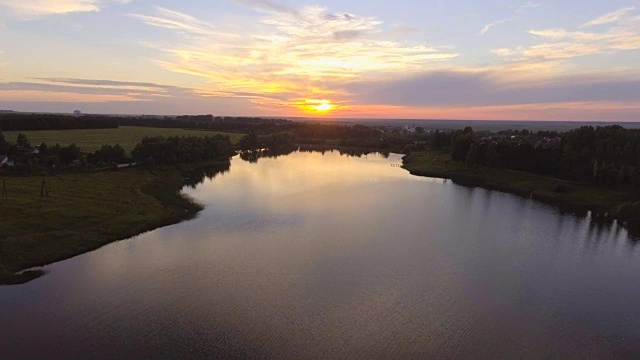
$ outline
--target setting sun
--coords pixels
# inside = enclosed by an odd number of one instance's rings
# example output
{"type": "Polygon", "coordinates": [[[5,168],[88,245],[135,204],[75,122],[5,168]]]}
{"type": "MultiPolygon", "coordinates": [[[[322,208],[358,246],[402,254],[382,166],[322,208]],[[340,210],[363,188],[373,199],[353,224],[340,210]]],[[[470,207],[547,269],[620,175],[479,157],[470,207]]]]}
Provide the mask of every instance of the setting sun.
{"type": "Polygon", "coordinates": [[[313,106],[317,111],[322,112],[326,112],[331,110],[335,107],[329,103],[324,103],[322,104],[313,106]]]}
{"type": "Polygon", "coordinates": [[[337,105],[333,104],[332,101],[324,99],[322,100],[310,99],[312,100],[306,100],[301,104],[299,106],[303,111],[311,113],[328,113],[337,109],[337,105]]]}

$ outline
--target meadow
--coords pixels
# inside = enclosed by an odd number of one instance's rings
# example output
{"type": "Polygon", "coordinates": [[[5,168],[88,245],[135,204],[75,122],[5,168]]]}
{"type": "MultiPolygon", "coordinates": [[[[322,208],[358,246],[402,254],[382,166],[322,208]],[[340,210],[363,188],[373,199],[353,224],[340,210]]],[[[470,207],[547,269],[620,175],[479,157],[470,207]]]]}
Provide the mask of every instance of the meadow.
{"type": "Polygon", "coordinates": [[[44,178],[46,189],[43,197],[43,177],[7,177],[0,179],[0,207],[0,283],[20,283],[40,275],[39,271],[16,277],[13,272],[58,261],[95,249],[113,241],[127,238],[152,229],[181,221],[194,216],[201,210],[201,206],[180,195],[179,191],[183,185],[183,172],[188,171],[188,167],[165,167],[152,170],[130,169],[111,172],[89,173],[70,173],[44,178]]]}
{"type": "Polygon", "coordinates": [[[170,128],[132,127],[121,127],[114,129],[97,129],[63,130],[25,131],[8,131],[3,133],[8,142],[14,143],[19,133],[24,133],[33,147],[44,142],[50,146],[57,143],[63,146],[74,144],[80,148],[82,152],[88,153],[96,151],[103,145],[112,145],[119,144],[129,153],[145,136],[162,136],[166,137],[175,136],[195,136],[202,137],[213,136],[217,134],[228,135],[233,144],[237,143],[244,134],[182,129],[170,128]]]}

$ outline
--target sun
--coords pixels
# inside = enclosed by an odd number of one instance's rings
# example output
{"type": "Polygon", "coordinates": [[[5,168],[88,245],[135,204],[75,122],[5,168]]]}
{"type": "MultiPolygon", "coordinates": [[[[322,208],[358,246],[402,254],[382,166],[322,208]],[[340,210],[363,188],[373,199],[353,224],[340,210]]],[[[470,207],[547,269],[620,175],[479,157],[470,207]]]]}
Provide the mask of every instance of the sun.
{"type": "Polygon", "coordinates": [[[326,112],[331,110],[335,107],[334,106],[328,103],[324,103],[322,104],[313,106],[317,111],[322,112],[326,112]]]}
{"type": "Polygon", "coordinates": [[[301,107],[304,111],[314,113],[328,113],[336,109],[337,105],[333,104],[331,100],[321,99],[323,100],[309,99],[304,102],[304,103],[301,107]]]}

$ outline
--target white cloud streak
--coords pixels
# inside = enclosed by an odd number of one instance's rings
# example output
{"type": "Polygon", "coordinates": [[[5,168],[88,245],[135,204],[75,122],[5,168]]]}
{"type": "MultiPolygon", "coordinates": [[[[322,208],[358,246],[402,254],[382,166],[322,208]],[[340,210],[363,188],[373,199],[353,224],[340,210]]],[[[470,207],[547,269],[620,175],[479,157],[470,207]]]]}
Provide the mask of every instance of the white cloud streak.
{"type": "MultiPolygon", "coordinates": [[[[486,24],[480,32],[478,36],[483,36],[492,29],[497,26],[514,21],[520,19],[520,16],[512,16],[514,17],[499,20],[486,24]]],[[[530,9],[540,8],[544,5],[536,3],[529,1],[517,7],[513,7],[512,9],[515,9],[515,14],[521,15],[530,9]]]]}
{"type": "Polygon", "coordinates": [[[107,1],[103,0],[0,0],[0,9],[4,8],[13,16],[23,20],[33,19],[53,15],[59,15],[71,13],[94,12],[99,12],[103,7],[109,3],[124,4],[129,4],[132,0],[111,0],[107,1]]]}
{"type": "Polygon", "coordinates": [[[294,9],[270,0],[235,0],[239,3],[246,6],[258,11],[273,12],[278,13],[298,15],[298,12],[294,9]]]}
{"type": "Polygon", "coordinates": [[[534,9],[543,7],[543,5],[539,3],[535,3],[530,1],[527,1],[527,2],[518,7],[516,11],[518,13],[522,13],[530,9],[534,9]]]}
{"type": "Polygon", "coordinates": [[[480,31],[479,35],[482,36],[486,34],[488,32],[493,28],[499,25],[514,21],[518,19],[518,17],[511,17],[513,18],[504,19],[495,21],[484,26],[482,30],[480,31]]]}
{"type": "Polygon", "coordinates": [[[608,24],[617,22],[626,17],[630,13],[635,11],[637,7],[627,7],[603,15],[581,26],[581,28],[589,27],[608,24]]]}
{"type": "Polygon", "coordinates": [[[640,17],[633,15],[634,8],[626,8],[613,13],[606,14],[588,23],[592,25],[601,24],[607,24],[611,26],[599,31],[576,30],[572,31],[561,28],[530,30],[529,33],[542,42],[541,43],[526,47],[522,46],[514,48],[501,48],[493,50],[495,54],[508,61],[543,61],[567,59],[591,55],[636,50],[640,50],[640,17]]]}

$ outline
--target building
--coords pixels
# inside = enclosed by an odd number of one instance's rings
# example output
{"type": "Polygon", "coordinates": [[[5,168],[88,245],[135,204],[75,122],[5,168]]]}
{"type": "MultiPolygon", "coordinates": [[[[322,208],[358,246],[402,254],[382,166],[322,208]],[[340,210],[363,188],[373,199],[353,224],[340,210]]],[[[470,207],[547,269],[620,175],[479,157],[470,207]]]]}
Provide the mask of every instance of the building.
{"type": "Polygon", "coordinates": [[[0,155],[0,167],[6,166],[11,167],[12,167],[16,164],[15,163],[14,161],[10,161],[8,156],[6,155],[0,155]]]}

